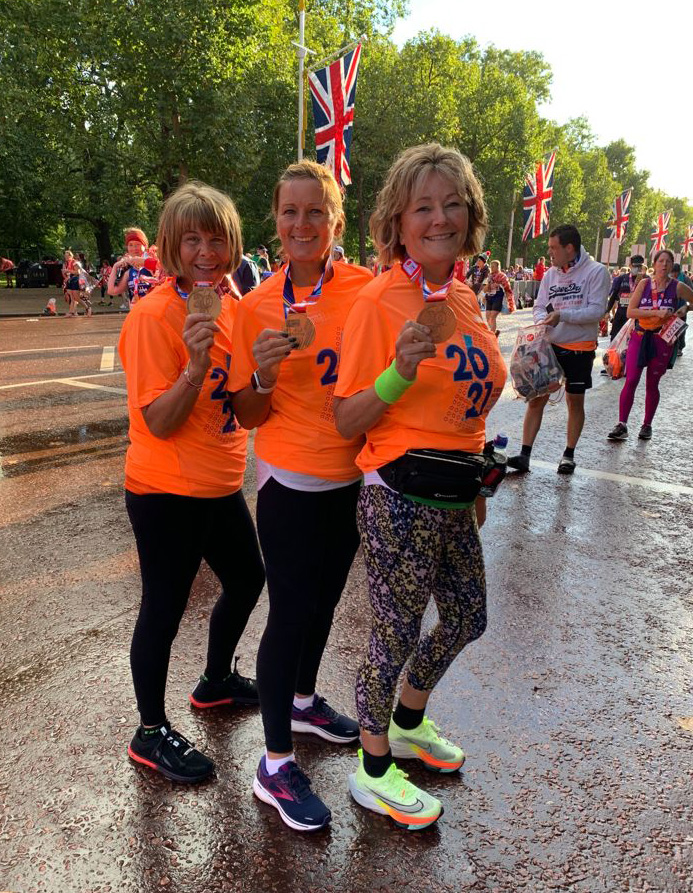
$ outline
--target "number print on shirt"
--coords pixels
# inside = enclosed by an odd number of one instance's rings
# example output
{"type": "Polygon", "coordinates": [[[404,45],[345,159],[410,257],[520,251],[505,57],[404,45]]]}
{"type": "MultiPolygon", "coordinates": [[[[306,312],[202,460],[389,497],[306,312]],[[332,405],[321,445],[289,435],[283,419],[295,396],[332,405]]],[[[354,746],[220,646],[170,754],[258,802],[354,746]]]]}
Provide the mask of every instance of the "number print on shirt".
{"type": "Polygon", "coordinates": [[[458,358],[458,365],[453,374],[453,381],[471,381],[467,393],[467,399],[471,404],[465,411],[464,419],[476,418],[482,415],[493,390],[493,382],[483,380],[488,377],[490,368],[487,356],[481,349],[474,346],[469,336],[465,336],[466,350],[459,345],[451,344],[446,348],[446,358],[451,359],[458,358]]]}
{"type": "Polygon", "coordinates": [[[222,412],[224,416],[228,416],[222,429],[221,434],[229,434],[235,432],[237,428],[231,400],[226,389],[228,378],[228,371],[230,367],[231,359],[230,354],[226,354],[225,359],[226,370],[221,366],[214,367],[210,377],[213,381],[220,381],[210,395],[212,400],[222,400],[222,412]]]}
{"type": "Polygon", "coordinates": [[[317,356],[317,364],[320,365],[328,364],[327,369],[321,377],[320,381],[321,385],[331,385],[337,382],[338,376],[336,371],[338,362],[338,355],[334,350],[326,348],[320,351],[317,356]]]}

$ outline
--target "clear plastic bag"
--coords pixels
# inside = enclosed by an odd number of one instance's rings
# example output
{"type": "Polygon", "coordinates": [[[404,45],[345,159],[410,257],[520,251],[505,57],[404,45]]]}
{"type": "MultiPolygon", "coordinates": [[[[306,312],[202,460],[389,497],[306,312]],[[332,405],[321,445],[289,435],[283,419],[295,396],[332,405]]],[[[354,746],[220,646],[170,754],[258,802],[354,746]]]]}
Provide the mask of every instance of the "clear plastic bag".
{"type": "Polygon", "coordinates": [[[515,392],[526,401],[558,391],[562,385],[564,376],[546,332],[546,325],[524,327],[519,330],[510,360],[510,373],[515,392]]]}
{"type": "Polygon", "coordinates": [[[635,319],[629,319],[621,328],[609,345],[603,356],[603,363],[610,378],[614,380],[621,378],[625,375],[625,364],[627,348],[635,325],[635,319]]]}

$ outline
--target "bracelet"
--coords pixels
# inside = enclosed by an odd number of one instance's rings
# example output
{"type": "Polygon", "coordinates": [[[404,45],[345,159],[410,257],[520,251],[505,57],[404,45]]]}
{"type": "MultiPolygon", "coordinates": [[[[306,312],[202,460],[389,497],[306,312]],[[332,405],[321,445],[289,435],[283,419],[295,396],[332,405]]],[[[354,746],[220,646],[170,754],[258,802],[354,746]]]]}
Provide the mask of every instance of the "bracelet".
{"type": "Polygon", "coordinates": [[[251,384],[254,391],[262,395],[267,395],[272,393],[276,387],[276,382],[271,387],[267,388],[262,386],[259,375],[259,370],[255,370],[252,374],[251,379],[251,384]]]}
{"type": "Polygon", "coordinates": [[[377,396],[384,402],[388,404],[393,404],[399,400],[408,389],[413,385],[415,380],[409,380],[403,377],[396,369],[396,360],[393,360],[390,366],[383,372],[379,375],[374,384],[374,388],[377,396]]]}
{"type": "Polygon", "coordinates": [[[190,377],[189,369],[190,365],[190,361],[188,363],[183,371],[183,375],[185,379],[186,383],[195,389],[199,392],[202,392],[203,384],[197,385],[190,377]]]}

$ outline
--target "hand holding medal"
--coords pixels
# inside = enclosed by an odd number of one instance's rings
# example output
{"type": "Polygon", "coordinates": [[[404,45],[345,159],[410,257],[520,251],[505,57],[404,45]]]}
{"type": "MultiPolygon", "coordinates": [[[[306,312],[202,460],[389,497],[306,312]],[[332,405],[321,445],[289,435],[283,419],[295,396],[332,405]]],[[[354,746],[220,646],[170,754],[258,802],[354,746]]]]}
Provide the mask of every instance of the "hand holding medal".
{"type": "Polygon", "coordinates": [[[215,289],[208,282],[195,282],[187,298],[187,318],[184,325],[183,336],[190,358],[190,372],[200,373],[194,379],[204,378],[211,361],[209,352],[214,342],[215,334],[219,329],[214,321],[220,315],[222,307],[220,298],[215,289]]]}

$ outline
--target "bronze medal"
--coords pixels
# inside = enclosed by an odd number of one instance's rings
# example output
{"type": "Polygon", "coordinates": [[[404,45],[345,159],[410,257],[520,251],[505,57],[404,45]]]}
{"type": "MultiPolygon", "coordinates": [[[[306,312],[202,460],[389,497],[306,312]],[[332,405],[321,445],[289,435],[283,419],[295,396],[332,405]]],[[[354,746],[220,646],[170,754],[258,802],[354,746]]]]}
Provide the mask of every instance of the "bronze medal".
{"type": "Polygon", "coordinates": [[[416,322],[430,328],[433,342],[437,344],[447,341],[454,334],[457,322],[454,313],[445,301],[429,302],[419,313],[416,322]]]}
{"type": "Polygon", "coordinates": [[[313,342],[315,335],[315,327],[312,321],[306,313],[302,313],[290,312],[286,319],[286,325],[285,332],[290,336],[296,338],[297,344],[295,349],[299,350],[303,350],[309,347],[313,342]]]}
{"type": "Polygon", "coordinates": [[[215,289],[209,286],[194,286],[189,295],[187,301],[187,307],[188,313],[196,313],[205,314],[216,320],[220,314],[222,307],[221,300],[215,289]]]}

